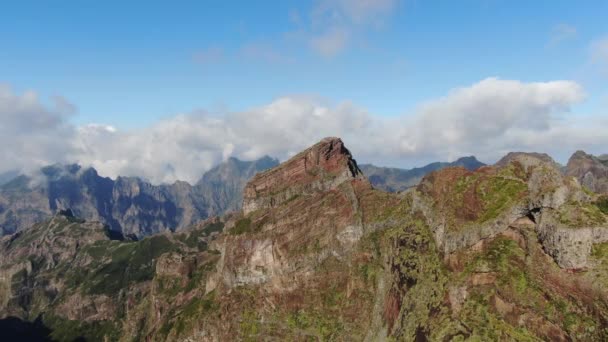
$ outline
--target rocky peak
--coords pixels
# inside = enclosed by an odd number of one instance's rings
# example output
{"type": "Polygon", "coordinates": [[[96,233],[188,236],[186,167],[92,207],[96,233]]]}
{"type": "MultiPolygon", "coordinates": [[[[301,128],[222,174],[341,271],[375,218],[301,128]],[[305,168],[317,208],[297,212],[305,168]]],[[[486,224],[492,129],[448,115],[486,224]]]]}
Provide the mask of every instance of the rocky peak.
{"type": "Polygon", "coordinates": [[[555,168],[559,168],[559,166],[549,155],[545,153],[527,152],[510,152],[505,156],[498,161],[495,165],[498,167],[503,167],[509,165],[511,162],[516,161],[520,163],[526,170],[530,167],[537,166],[541,164],[549,164],[555,168]]]}
{"type": "Polygon", "coordinates": [[[565,172],[567,175],[577,178],[580,184],[592,191],[599,193],[608,193],[608,166],[606,166],[605,161],[592,155],[579,150],[574,153],[570,158],[567,164],[565,172]]]}
{"type": "Polygon", "coordinates": [[[354,180],[370,185],[340,138],[328,137],[276,167],[267,171],[258,174],[246,185],[243,198],[243,210],[247,213],[263,208],[273,207],[298,196],[312,193],[316,191],[325,191],[330,190],[345,182],[354,180]]]}
{"type": "Polygon", "coordinates": [[[574,170],[577,168],[585,167],[600,166],[602,165],[601,159],[585,152],[581,150],[578,150],[570,157],[567,166],[567,170],[574,170]]]}

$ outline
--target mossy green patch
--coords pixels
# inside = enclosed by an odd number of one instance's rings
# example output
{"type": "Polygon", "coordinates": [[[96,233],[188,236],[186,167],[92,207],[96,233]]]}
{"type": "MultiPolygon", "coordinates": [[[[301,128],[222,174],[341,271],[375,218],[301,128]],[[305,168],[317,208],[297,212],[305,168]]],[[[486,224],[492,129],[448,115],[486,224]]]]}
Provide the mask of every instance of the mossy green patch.
{"type": "Polygon", "coordinates": [[[205,235],[210,235],[211,233],[218,232],[218,233],[223,231],[224,225],[224,223],[222,222],[216,222],[218,223],[213,223],[208,225],[203,228],[205,235]]]}
{"type": "Polygon", "coordinates": [[[88,248],[87,253],[92,253],[97,256],[96,261],[88,270],[67,271],[66,282],[69,286],[80,286],[87,292],[94,294],[102,294],[115,295],[123,288],[133,283],[151,280],[154,275],[155,260],[162,254],[176,250],[176,246],[165,235],[158,235],[135,242],[127,242],[117,243],[110,241],[88,248]]]}
{"type": "Polygon", "coordinates": [[[521,181],[508,178],[498,177],[490,177],[482,182],[477,189],[483,206],[483,210],[479,217],[478,222],[486,222],[496,218],[503,212],[511,207],[521,196],[527,189],[527,185],[521,181]]]}
{"type": "Polygon", "coordinates": [[[50,336],[53,340],[70,342],[83,340],[86,341],[102,341],[106,340],[113,341],[117,341],[120,337],[119,326],[117,323],[110,321],[101,321],[89,322],[69,320],[55,315],[45,314],[43,317],[44,324],[49,327],[52,331],[50,336]]]}
{"type": "Polygon", "coordinates": [[[543,341],[524,328],[515,327],[507,323],[500,317],[495,314],[490,308],[488,295],[473,292],[465,303],[460,316],[464,325],[470,329],[467,341],[473,341],[543,341]]]}
{"type": "Polygon", "coordinates": [[[168,321],[160,328],[165,336],[169,334],[171,330],[175,331],[176,336],[180,336],[189,331],[202,322],[207,317],[218,311],[220,307],[219,303],[216,299],[215,291],[213,291],[201,297],[195,297],[181,308],[175,315],[170,315],[175,318],[168,321]]]}
{"type": "Polygon", "coordinates": [[[558,209],[558,218],[561,223],[572,228],[580,227],[597,226],[607,224],[607,217],[603,212],[600,205],[590,203],[570,202],[563,205],[558,209]]]}
{"type": "Polygon", "coordinates": [[[315,340],[332,341],[339,339],[345,328],[343,323],[335,316],[321,310],[302,310],[304,309],[292,312],[286,316],[285,323],[292,331],[301,331],[310,336],[317,336],[315,340]]]}
{"type": "Polygon", "coordinates": [[[11,289],[13,293],[17,293],[24,285],[24,284],[27,280],[28,276],[27,270],[25,269],[21,269],[21,270],[13,274],[11,278],[11,289]]]}
{"type": "Polygon", "coordinates": [[[237,221],[234,227],[230,230],[230,234],[233,235],[239,235],[247,233],[252,233],[259,232],[261,229],[261,224],[257,224],[252,222],[251,218],[247,217],[246,217],[237,221]]]}
{"type": "Polygon", "coordinates": [[[461,175],[451,184],[447,184],[445,188],[440,189],[435,200],[439,210],[446,218],[448,228],[452,230],[466,229],[468,225],[477,225],[494,220],[524,197],[527,190],[527,185],[516,172],[508,168],[502,168],[497,174],[476,172],[461,175]]]}
{"type": "Polygon", "coordinates": [[[395,315],[397,327],[396,339],[412,340],[421,334],[426,335],[422,331],[430,332],[430,319],[432,311],[437,311],[441,306],[446,292],[447,275],[429,227],[420,219],[414,219],[407,224],[401,227],[386,231],[387,246],[391,246],[389,251],[393,264],[388,266],[393,270],[393,279],[392,290],[400,299],[401,305],[396,308],[398,312],[389,315],[395,315]]]}
{"type": "Polygon", "coordinates": [[[605,197],[602,197],[595,202],[595,204],[598,208],[603,214],[608,215],[608,197],[604,196],[605,197]]]}

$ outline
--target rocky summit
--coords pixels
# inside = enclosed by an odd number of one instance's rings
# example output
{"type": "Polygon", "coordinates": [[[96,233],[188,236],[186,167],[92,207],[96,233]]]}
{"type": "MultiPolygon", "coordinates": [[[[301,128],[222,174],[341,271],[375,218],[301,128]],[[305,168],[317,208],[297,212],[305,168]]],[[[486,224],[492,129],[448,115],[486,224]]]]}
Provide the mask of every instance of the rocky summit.
{"type": "Polygon", "coordinates": [[[331,190],[348,180],[356,179],[362,182],[367,182],[356,162],[339,138],[326,138],[310,148],[300,153],[278,167],[258,174],[248,183],[244,190],[243,203],[243,209],[246,214],[259,209],[271,208],[302,195],[306,195],[314,192],[331,190]]]}
{"type": "Polygon", "coordinates": [[[608,194],[608,159],[605,155],[598,157],[588,154],[582,151],[577,151],[570,158],[566,167],[566,174],[577,178],[581,184],[591,191],[608,194]]]}
{"type": "Polygon", "coordinates": [[[174,233],[166,232],[135,241],[110,235],[104,225],[79,219],[65,213],[0,240],[0,316],[36,326],[49,340],[72,341],[78,338],[93,341],[303,341],[307,340],[334,341],[604,341],[608,339],[608,209],[608,198],[582,185],[576,177],[564,175],[548,155],[512,153],[495,165],[471,170],[461,167],[449,167],[426,174],[419,185],[397,194],[376,189],[368,182],[340,138],[326,138],[280,165],[253,177],[244,188],[243,210],[209,219],[174,233]]]}

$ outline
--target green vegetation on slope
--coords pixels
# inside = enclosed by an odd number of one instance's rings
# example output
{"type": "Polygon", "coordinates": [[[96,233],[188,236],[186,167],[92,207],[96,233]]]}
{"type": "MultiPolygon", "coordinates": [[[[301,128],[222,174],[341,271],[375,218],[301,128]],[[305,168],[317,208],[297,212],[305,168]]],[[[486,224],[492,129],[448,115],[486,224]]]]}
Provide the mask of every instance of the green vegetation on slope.
{"type": "MultiPolygon", "coordinates": [[[[455,274],[454,287],[469,284],[468,295],[457,318],[465,328],[463,335],[476,341],[499,340],[534,341],[547,339],[554,340],[570,335],[580,340],[601,340],[606,333],[595,315],[594,310],[584,305],[596,305],[591,302],[587,304],[582,300],[588,290],[580,289],[576,283],[572,283],[553,263],[547,263],[546,257],[538,245],[533,245],[525,251],[517,242],[508,238],[499,236],[488,243],[481,252],[475,253],[467,262],[463,271],[455,274]]],[[[528,232],[530,243],[535,243],[536,239],[534,232],[528,232]]]]}
{"type": "Polygon", "coordinates": [[[43,323],[52,330],[50,337],[54,340],[61,341],[102,341],[106,340],[113,341],[117,341],[120,337],[120,331],[118,326],[116,323],[107,321],[101,321],[89,322],[69,320],[52,314],[45,314],[43,317],[43,323]]]}
{"type": "Polygon", "coordinates": [[[398,228],[394,228],[386,232],[387,246],[391,246],[387,252],[391,254],[392,263],[389,267],[394,270],[392,288],[389,292],[389,303],[400,303],[400,305],[390,305],[385,309],[389,327],[393,325],[393,334],[397,339],[412,340],[421,335],[428,336],[432,330],[431,324],[432,312],[438,311],[444,298],[447,275],[430,230],[420,219],[415,219],[408,224],[398,228]]]}
{"type": "Polygon", "coordinates": [[[598,208],[603,214],[608,215],[608,197],[604,196],[605,197],[601,197],[595,204],[598,208]]]}
{"type": "Polygon", "coordinates": [[[134,283],[151,280],[154,275],[154,262],[160,255],[178,249],[165,235],[157,235],[138,242],[129,242],[117,243],[113,241],[100,241],[88,248],[87,252],[96,259],[89,268],[69,271],[66,280],[68,286],[83,288],[87,292],[93,294],[106,294],[111,296],[115,295],[122,289],[134,283]]]}
{"type": "Polygon", "coordinates": [[[595,204],[575,202],[570,202],[563,205],[558,209],[558,218],[561,223],[570,227],[580,227],[599,226],[607,223],[607,219],[602,210],[603,202],[599,202],[595,204]]]}

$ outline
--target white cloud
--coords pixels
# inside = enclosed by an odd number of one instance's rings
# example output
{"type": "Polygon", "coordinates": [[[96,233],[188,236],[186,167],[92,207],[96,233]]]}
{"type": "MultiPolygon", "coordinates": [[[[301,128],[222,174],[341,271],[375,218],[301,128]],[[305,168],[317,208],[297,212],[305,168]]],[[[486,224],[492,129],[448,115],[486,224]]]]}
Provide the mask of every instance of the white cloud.
{"type": "Polygon", "coordinates": [[[20,95],[14,93],[8,85],[0,85],[0,173],[12,170],[30,169],[39,165],[49,164],[58,161],[63,162],[72,151],[69,138],[74,135],[74,127],[67,123],[67,118],[75,112],[75,107],[64,99],[59,97],[53,98],[50,105],[42,103],[36,92],[27,91],[20,95]]]}
{"type": "Polygon", "coordinates": [[[97,124],[76,128],[66,123],[67,115],[48,108],[32,93],[17,95],[10,92],[0,92],[1,145],[0,150],[0,171],[58,162],[76,162],[93,166],[103,175],[114,177],[118,175],[138,175],[157,183],[180,179],[194,182],[209,168],[230,156],[246,159],[258,158],[267,154],[284,160],[326,136],[341,136],[358,160],[386,165],[421,165],[430,161],[453,159],[463,155],[475,154],[483,160],[492,161],[513,150],[533,150],[561,156],[580,148],[596,151],[608,144],[608,137],[602,128],[608,124],[606,116],[583,117],[569,113],[570,107],[584,98],[583,90],[575,82],[561,81],[532,83],[488,78],[470,86],[452,90],[445,97],[424,103],[413,113],[395,118],[379,117],[350,102],[332,103],[318,98],[293,96],[279,98],[266,105],[246,111],[216,115],[203,111],[177,115],[138,130],[124,131],[114,127],[97,124]]]}
{"type": "MultiPolygon", "coordinates": [[[[571,105],[582,100],[584,96],[582,88],[574,82],[564,81],[533,83],[488,78],[468,87],[453,90],[445,97],[421,106],[412,125],[415,129],[407,132],[404,138],[415,153],[436,154],[453,157],[460,154],[475,153],[489,156],[496,149],[506,144],[509,137],[514,131],[532,135],[543,134],[559,123],[562,114],[568,110],[571,105]]],[[[509,142],[509,144],[522,145],[515,142],[509,142]]]]}

